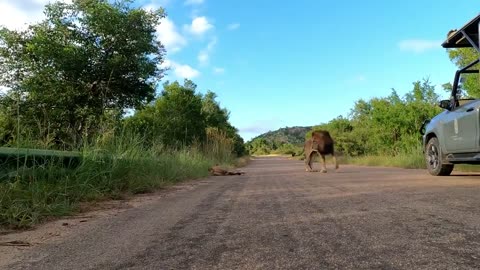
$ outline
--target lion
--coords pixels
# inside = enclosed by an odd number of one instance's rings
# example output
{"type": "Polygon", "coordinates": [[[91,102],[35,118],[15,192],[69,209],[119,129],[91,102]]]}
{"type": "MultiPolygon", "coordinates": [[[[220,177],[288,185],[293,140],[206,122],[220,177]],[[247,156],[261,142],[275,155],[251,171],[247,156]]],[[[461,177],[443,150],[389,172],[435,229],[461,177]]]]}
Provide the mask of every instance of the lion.
{"type": "Polygon", "coordinates": [[[218,164],[214,166],[209,168],[208,171],[209,171],[211,175],[216,176],[235,175],[241,175],[246,173],[239,171],[231,171],[223,169],[222,169],[218,164]]]}
{"type": "Polygon", "coordinates": [[[313,155],[315,154],[320,155],[322,162],[322,167],[321,172],[326,173],[327,171],[325,159],[325,155],[332,155],[336,170],[340,169],[335,155],[334,146],[334,142],[329,132],[325,130],[318,130],[313,132],[312,133],[312,137],[306,140],[304,146],[305,161],[306,171],[309,172],[315,171],[312,169],[313,155]]]}

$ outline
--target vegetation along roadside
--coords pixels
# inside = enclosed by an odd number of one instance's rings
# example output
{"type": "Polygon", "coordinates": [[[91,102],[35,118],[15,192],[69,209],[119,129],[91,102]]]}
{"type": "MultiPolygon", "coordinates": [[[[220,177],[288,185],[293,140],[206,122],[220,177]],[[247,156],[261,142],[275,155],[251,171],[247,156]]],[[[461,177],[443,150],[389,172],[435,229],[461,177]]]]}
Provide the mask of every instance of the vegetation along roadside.
{"type": "Polygon", "coordinates": [[[243,140],[229,121],[229,111],[218,103],[214,92],[199,93],[194,82],[190,80],[159,83],[168,70],[162,68],[166,51],[155,35],[157,27],[165,13],[163,9],[149,10],[132,7],[128,1],[93,1],[53,2],[45,7],[46,19],[23,30],[15,31],[0,27],[0,84],[4,87],[0,95],[0,146],[4,149],[35,149],[68,151],[66,156],[58,155],[8,154],[0,155],[0,227],[27,228],[51,217],[68,215],[76,211],[81,202],[120,198],[127,195],[151,191],[179,181],[207,176],[209,167],[215,164],[240,165],[238,158],[246,155],[243,140]]]}

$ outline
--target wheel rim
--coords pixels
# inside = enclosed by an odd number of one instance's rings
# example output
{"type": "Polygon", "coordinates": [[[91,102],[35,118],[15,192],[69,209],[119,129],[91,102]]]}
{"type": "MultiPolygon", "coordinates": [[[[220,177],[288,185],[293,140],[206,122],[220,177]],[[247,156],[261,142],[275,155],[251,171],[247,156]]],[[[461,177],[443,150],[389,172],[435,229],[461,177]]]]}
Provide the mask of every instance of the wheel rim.
{"type": "Polygon", "coordinates": [[[435,145],[431,145],[427,153],[428,164],[432,169],[436,169],[439,165],[440,161],[439,158],[439,153],[438,149],[435,145]]]}

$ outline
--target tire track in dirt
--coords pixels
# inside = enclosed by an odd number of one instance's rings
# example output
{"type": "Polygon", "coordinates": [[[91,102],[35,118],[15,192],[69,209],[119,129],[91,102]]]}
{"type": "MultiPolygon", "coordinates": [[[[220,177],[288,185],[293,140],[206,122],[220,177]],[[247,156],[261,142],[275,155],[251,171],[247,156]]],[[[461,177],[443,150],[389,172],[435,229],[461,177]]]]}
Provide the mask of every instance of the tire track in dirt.
{"type": "MultiPolygon", "coordinates": [[[[116,266],[110,269],[144,269],[147,265],[151,267],[153,265],[158,269],[191,269],[196,259],[206,250],[202,250],[202,246],[211,241],[217,234],[221,234],[222,227],[231,212],[234,201],[234,194],[239,192],[243,187],[246,181],[238,177],[233,181],[227,178],[221,179],[229,182],[216,191],[212,192],[197,205],[191,215],[179,220],[175,225],[168,229],[168,233],[152,235],[153,241],[147,246],[143,252],[132,257],[131,261],[116,266]]],[[[213,243],[214,248],[211,252],[210,261],[220,257],[224,246],[220,243],[213,243]]],[[[97,269],[106,269],[104,264],[97,269]]]]}

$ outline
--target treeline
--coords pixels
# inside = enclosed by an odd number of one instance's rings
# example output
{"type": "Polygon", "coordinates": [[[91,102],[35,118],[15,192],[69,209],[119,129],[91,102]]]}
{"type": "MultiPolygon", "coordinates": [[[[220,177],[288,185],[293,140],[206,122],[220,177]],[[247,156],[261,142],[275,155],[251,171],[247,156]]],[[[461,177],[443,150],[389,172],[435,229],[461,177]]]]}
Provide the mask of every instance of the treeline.
{"type": "Polygon", "coordinates": [[[372,155],[395,155],[401,153],[409,153],[417,151],[421,141],[419,130],[424,120],[429,119],[441,111],[437,105],[439,98],[429,80],[413,82],[413,89],[401,98],[394,89],[389,96],[367,100],[360,99],[346,116],[340,116],[328,122],[313,127],[305,132],[301,142],[294,143],[288,142],[277,143],[266,139],[261,136],[247,143],[247,148],[253,154],[270,154],[274,153],[299,155],[303,154],[303,141],[310,136],[312,131],[318,129],[328,130],[336,141],[336,152],[349,156],[372,155]]]}
{"type": "Polygon", "coordinates": [[[129,1],[118,1],[112,4],[104,0],[87,0],[68,4],[57,2],[45,7],[46,20],[21,31],[12,31],[5,28],[0,29],[0,83],[6,91],[0,97],[0,145],[69,150],[81,149],[86,146],[99,145],[121,134],[131,134],[142,137],[146,147],[158,144],[170,149],[177,149],[195,144],[202,148],[214,139],[219,139],[236,155],[244,154],[243,141],[236,128],[229,123],[229,112],[216,101],[216,94],[210,90],[204,95],[197,92],[195,83],[186,79],[183,85],[176,81],[164,83],[160,94],[156,92],[166,71],[160,67],[165,57],[165,48],[156,38],[156,27],[165,15],[163,8],[151,11],[131,7],[129,1]]]}
{"type": "MultiPolygon", "coordinates": [[[[305,138],[309,137],[313,129],[326,129],[331,133],[336,142],[336,151],[346,156],[396,156],[421,155],[421,135],[419,131],[424,120],[430,119],[442,111],[438,104],[440,100],[439,95],[435,92],[435,88],[427,78],[422,80],[414,82],[412,89],[403,96],[399,96],[396,90],[392,88],[391,95],[384,97],[378,97],[367,100],[361,99],[356,102],[348,114],[339,116],[326,123],[315,126],[306,134],[305,138]]],[[[278,143],[267,140],[260,136],[246,143],[251,154],[269,154],[273,153],[302,155],[303,144],[287,142],[278,143]]],[[[478,54],[472,48],[462,48],[460,49],[449,49],[447,52],[450,59],[458,68],[463,67],[478,58],[478,54]]],[[[458,95],[463,98],[470,97],[476,98],[480,97],[480,82],[478,74],[464,74],[464,81],[458,95]]],[[[451,83],[446,83],[441,86],[449,94],[452,88],[451,83]]],[[[473,68],[479,68],[477,63],[473,68]]]]}
{"type": "Polygon", "coordinates": [[[216,100],[216,94],[210,90],[204,95],[196,93],[196,85],[190,80],[186,79],[183,85],[177,82],[169,83],[165,83],[160,96],[153,102],[137,112],[132,116],[125,118],[124,122],[124,126],[127,130],[144,135],[145,143],[158,143],[171,147],[180,148],[194,144],[202,144],[212,150],[216,150],[214,143],[221,143],[222,147],[229,146],[230,152],[238,156],[245,155],[244,141],[239,135],[237,129],[230,124],[229,119],[229,112],[226,108],[222,108],[216,100]]]}
{"type": "Polygon", "coordinates": [[[208,176],[208,167],[215,164],[232,165],[245,151],[243,141],[236,128],[229,123],[229,111],[220,105],[214,92],[199,93],[194,82],[190,80],[160,83],[166,72],[162,67],[166,52],[163,45],[157,40],[156,29],[165,14],[164,9],[148,10],[131,6],[131,1],[75,0],[71,3],[55,2],[45,6],[45,20],[18,32],[0,27],[0,146],[65,150],[73,150],[81,157],[71,163],[56,157],[38,159],[26,156],[19,160],[14,156],[0,156],[0,226],[28,227],[50,216],[66,215],[77,208],[79,202],[122,197],[127,194],[143,192],[182,180],[208,176]]]}
{"type": "MultiPolygon", "coordinates": [[[[338,151],[350,156],[394,156],[398,155],[407,156],[418,156],[422,154],[420,129],[424,120],[430,119],[443,110],[438,106],[440,99],[439,95],[435,93],[435,88],[428,79],[413,82],[413,89],[401,98],[394,89],[389,96],[381,98],[373,98],[369,100],[358,100],[353,107],[347,117],[340,116],[324,124],[315,127],[312,129],[326,129],[330,131],[336,140],[338,151]]],[[[458,94],[460,98],[480,98],[480,82],[478,74],[464,74],[464,83],[460,86],[458,94]]],[[[460,49],[448,49],[447,53],[450,59],[458,68],[462,68],[478,58],[478,53],[471,48],[462,48],[460,49]]],[[[448,99],[452,87],[451,83],[446,83],[441,86],[448,95],[448,99]]],[[[478,70],[478,64],[473,67],[478,70]]],[[[453,80],[454,74],[451,74],[453,80]]]]}
{"type": "Polygon", "coordinates": [[[372,155],[381,155],[394,156],[400,154],[421,152],[420,148],[421,144],[421,136],[419,131],[424,120],[430,119],[442,110],[437,105],[439,101],[438,95],[434,92],[434,88],[428,80],[418,81],[413,83],[413,89],[401,98],[394,89],[388,97],[365,100],[361,99],[357,101],[347,117],[340,116],[332,120],[327,123],[316,126],[312,129],[325,129],[329,131],[336,141],[336,150],[341,153],[349,156],[372,155]]]}

